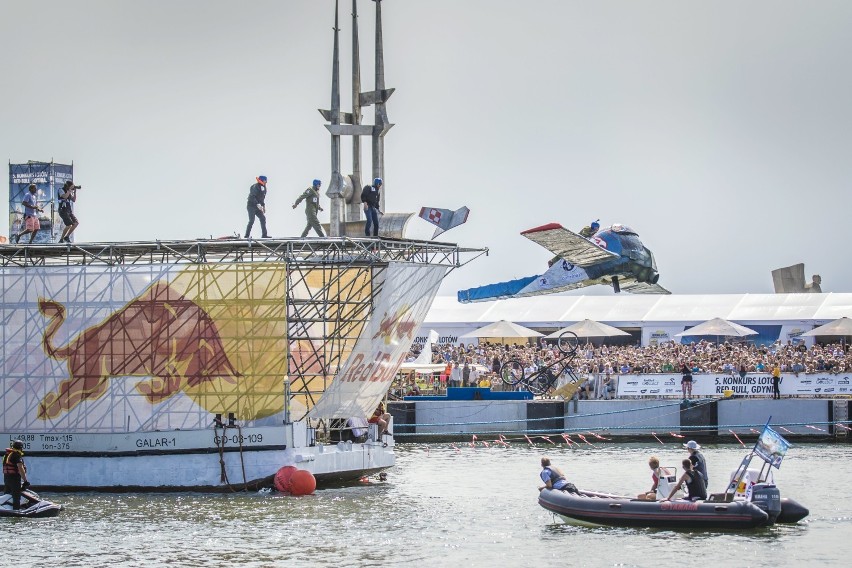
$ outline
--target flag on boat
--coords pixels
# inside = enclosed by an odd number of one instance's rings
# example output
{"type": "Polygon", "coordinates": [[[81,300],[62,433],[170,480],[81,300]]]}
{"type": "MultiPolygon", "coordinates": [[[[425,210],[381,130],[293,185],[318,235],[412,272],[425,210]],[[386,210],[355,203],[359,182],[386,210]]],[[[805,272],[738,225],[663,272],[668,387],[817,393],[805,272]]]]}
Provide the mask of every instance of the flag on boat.
{"type": "Polygon", "coordinates": [[[755,453],[772,466],[779,468],[782,460],[787,451],[792,446],[787,440],[768,426],[766,426],[760,436],[755,447],[755,453]]]}

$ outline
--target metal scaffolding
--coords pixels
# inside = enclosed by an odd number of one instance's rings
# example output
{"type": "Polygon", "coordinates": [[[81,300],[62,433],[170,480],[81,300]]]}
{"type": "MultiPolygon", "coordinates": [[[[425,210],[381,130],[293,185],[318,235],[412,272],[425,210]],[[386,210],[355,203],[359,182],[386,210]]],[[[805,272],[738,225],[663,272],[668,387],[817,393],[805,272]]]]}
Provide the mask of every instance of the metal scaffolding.
{"type": "Polygon", "coordinates": [[[2,403],[4,429],[32,429],[34,412],[19,415],[19,409],[37,407],[42,431],[143,431],[207,426],[213,413],[234,413],[247,423],[281,415],[285,380],[289,378],[291,418],[299,420],[317,401],[353,349],[373,312],[374,300],[384,286],[394,286],[384,278],[389,264],[398,262],[457,268],[488,252],[484,249],[466,249],[453,244],[391,239],[310,238],[304,239],[214,240],[0,246],[0,283],[7,294],[0,308],[4,325],[0,366],[6,387],[2,403]],[[73,313],[86,315],[85,329],[67,330],[66,309],[70,323],[73,313]],[[170,321],[149,337],[142,333],[158,318],[170,321]],[[114,377],[133,377],[121,382],[103,396],[114,377]],[[48,358],[34,368],[29,353],[48,358]],[[187,397],[172,397],[181,391],[198,405],[189,405],[187,397]]]}

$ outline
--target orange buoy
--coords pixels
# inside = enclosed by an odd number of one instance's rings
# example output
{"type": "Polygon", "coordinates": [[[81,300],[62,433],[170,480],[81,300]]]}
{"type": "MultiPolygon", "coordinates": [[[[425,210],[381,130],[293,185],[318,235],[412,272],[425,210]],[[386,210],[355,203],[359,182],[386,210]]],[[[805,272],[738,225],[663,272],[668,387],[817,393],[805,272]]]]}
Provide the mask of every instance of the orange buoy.
{"type": "Polygon", "coordinates": [[[299,470],[293,466],[284,466],[277,471],[274,478],[274,485],[275,489],[281,492],[290,493],[290,488],[291,478],[294,473],[299,470]]]}
{"type": "Polygon", "coordinates": [[[316,480],[312,473],[306,470],[297,470],[290,476],[290,493],[296,496],[313,494],[316,488],[316,480]]]}

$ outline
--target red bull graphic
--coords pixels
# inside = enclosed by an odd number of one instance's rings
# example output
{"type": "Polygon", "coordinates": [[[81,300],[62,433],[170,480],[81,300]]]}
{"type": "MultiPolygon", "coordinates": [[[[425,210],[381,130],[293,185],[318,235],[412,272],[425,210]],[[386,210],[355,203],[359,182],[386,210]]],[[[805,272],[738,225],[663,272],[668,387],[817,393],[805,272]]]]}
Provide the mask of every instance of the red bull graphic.
{"type": "Polygon", "coordinates": [[[74,408],[84,401],[97,399],[104,395],[111,379],[124,376],[142,376],[151,378],[136,384],[136,389],[152,403],[160,402],[190,387],[195,387],[218,378],[232,384],[241,376],[226,355],[218,328],[208,313],[190,299],[172,289],[167,283],[160,281],[150,286],[144,293],[100,323],[90,327],[62,347],[53,346],[53,337],[65,320],[66,310],[61,303],[39,298],[39,311],[50,320],[42,340],[43,350],[50,358],[67,362],[68,378],[61,382],[56,392],[49,392],[40,403],[38,413],[40,419],[54,418],[74,408]]]}
{"type": "Polygon", "coordinates": [[[390,263],[385,274],[386,283],[393,282],[393,286],[384,285],[376,297],[372,317],[363,330],[350,357],[344,362],[331,384],[307,416],[314,418],[344,418],[354,416],[366,416],[372,413],[379,401],[385,394],[414,339],[414,333],[421,325],[437,291],[446,269],[443,267],[390,263]]]}
{"type": "Polygon", "coordinates": [[[373,335],[372,339],[376,339],[381,337],[386,345],[397,342],[406,338],[413,342],[413,334],[417,324],[410,318],[410,306],[405,305],[389,316],[387,312],[383,316],[380,321],[377,332],[373,335]]]}

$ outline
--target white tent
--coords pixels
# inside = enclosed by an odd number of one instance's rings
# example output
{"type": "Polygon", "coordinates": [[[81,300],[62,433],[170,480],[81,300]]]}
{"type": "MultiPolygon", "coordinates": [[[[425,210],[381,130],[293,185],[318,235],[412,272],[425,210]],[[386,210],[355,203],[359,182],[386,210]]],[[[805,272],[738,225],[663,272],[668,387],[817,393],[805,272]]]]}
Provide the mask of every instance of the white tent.
{"type": "Polygon", "coordinates": [[[599,337],[630,336],[630,334],[612,326],[588,319],[585,320],[575,323],[546,336],[549,339],[556,339],[566,332],[572,332],[578,337],[584,338],[599,337]]]}
{"type": "Polygon", "coordinates": [[[852,336],[852,319],[844,316],[836,320],[813,329],[800,335],[804,336],[852,336]]]}
{"type": "Polygon", "coordinates": [[[504,320],[500,320],[477,329],[461,336],[463,338],[481,338],[498,339],[505,342],[506,339],[513,339],[537,337],[541,337],[543,334],[511,322],[504,320]]]}
{"type": "Polygon", "coordinates": [[[741,325],[719,318],[714,318],[675,335],[675,337],[696,336],[722,336],[741,337],[758,334],[758,332],[741,325]]]}

